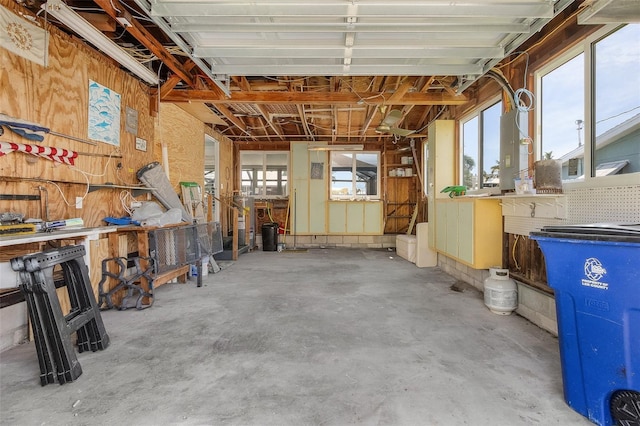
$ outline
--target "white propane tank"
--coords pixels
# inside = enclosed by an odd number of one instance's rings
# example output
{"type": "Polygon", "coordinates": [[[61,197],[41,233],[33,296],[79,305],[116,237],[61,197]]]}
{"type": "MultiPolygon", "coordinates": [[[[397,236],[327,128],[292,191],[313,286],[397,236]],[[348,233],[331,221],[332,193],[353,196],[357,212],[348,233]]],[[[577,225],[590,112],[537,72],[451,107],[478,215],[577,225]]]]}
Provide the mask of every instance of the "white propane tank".
{"type": "Polygon", "coordinates": [[[503,269],[496,267],[489,268],[490,276],[484,280],[484,301],[486,306],[494,313],[502,315],[509,315],[518,307],[517,286],[514,280],[510,279],[508,269],[503,269]]]}

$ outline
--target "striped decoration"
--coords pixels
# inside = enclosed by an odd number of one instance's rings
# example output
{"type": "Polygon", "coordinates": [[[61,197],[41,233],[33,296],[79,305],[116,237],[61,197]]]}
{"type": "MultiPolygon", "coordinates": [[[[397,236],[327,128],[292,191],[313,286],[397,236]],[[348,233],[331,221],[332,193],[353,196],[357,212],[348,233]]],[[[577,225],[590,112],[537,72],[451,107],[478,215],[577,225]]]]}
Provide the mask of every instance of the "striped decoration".
{"type": "Polygon", "coordinates": [[[37,145],[29,145],[10,142],[0,142],[0,156],[3,156],[12,152],[22,152],[45,158],[57,162],[70,165],[74,165],[75,158],[78,158],[78,153],[74,151],[52,147],[48,147],[37,145]]]}

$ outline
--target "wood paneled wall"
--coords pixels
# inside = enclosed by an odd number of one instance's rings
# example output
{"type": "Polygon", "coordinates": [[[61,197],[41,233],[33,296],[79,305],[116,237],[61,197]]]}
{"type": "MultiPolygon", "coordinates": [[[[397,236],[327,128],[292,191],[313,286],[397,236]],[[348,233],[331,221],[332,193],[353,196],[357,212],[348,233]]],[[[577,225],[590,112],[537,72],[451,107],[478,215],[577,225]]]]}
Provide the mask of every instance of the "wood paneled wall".
{"type": "Polygon", "coordinates": [[[195,182],[204,187],[204,147],[205,127],[204,123],[173,104],[167,103],[161,103],[156,126],[156,139],[154,145],[154,160],[162,163],[162,146],[167,145],[169,165],[169,179],[175,190],[180,191],[180,182],[195,182]]]}
{"type": "MultiPolygon", "coordinates": [[[[46,191],[50,220],[81,217],[87,226],[103,225],[102,218],[106,216],[121,216],[125,213],[120,204],[120,191],[111,189],[88,192],[88,184],[140,185],[134,173],[141,167],[154,159],[154,119],[150,114],[149,87],[124,71],[115,63],[77,39],[50,27],[48,66],[44,67],[16,55],[0,47],[0,98],[1,112],[11,117],[26,120],[48,128],[52,131],[84,140],[88,139],[88,91],[89,79],[121,94],[120,146],[99,142],[93,145],[66,138],[47,134],[39,145],[73,150],[79,153],[74,168],[22,153],[13,153],[0,157],[0,194],[42,194],[42,201],[0,201],[0,210],[24,213],[27,217],[44,218],[44,200],[46,191]],[[147,140],[147,152],[135,149],[136,134],[125,131],[125,116],[126,106],[138,112],[138,137],[147,140]],[[76,197],[83,197],[82,208],[76,209],[76,197]]],[[[35,143],[6,130],[0,140],[28,144],[35,143]]],[[[12,10],[29,14],[10,0],[0,0],[0,4],[12,10]]]]}
{"type": "Polygon", "coordinates": [[[239,182],[236,182],[235,173],[236,164],[234,155],[235,155],[233,143],[229,138],[218,132],[210,129],[205,129],[206,133],[216,139],[219,143],[219,167],[220,169],[216,175],[216,179],[219,179],[221,186],[220,195],[223,197],[228,197],[233,195],[233,192],[239,188],[239,182]]]}

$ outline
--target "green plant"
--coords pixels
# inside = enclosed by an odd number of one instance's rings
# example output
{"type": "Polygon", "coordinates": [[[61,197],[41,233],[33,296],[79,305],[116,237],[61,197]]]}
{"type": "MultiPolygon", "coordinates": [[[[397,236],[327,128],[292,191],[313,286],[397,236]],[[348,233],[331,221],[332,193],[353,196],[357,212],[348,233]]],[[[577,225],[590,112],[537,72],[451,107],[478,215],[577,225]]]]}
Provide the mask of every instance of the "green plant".
{"type": "Polygon", "coordinates": [[[553,158],[553,152],[551,151],[547,152],[544,153],[544,158],[545,160],[549,160],[553,158]]]}

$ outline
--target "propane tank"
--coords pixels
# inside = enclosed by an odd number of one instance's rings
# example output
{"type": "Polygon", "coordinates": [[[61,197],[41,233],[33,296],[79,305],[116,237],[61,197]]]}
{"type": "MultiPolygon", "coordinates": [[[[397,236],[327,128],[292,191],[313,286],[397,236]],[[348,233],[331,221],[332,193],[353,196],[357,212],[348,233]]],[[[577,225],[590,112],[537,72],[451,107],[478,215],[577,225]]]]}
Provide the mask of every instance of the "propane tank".
{"type": "Polygon", "coordinates": [[[501,315],[509,315],[518,307],[517,286],[514,280],[510,278],[508,269],[504,269],[497,267],[489,268],[490,276],[484,280],[484,301],[486,306],[494,313],[501,315]]]}

